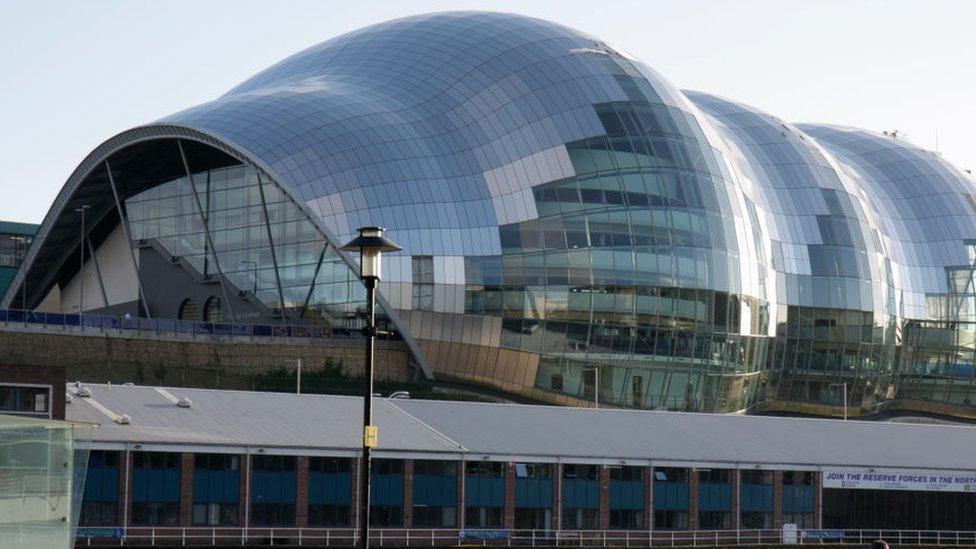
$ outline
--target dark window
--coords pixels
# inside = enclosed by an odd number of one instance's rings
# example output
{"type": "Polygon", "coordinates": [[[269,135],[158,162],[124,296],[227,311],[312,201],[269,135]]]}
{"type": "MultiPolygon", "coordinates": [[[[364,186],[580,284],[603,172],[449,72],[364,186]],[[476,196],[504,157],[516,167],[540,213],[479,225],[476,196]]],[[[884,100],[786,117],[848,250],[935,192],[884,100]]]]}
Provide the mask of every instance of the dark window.
{"type": "Polygon", "coordinates": [[[287,526],[294,525],[295,517],[296,475],[296,458],[292,456],[262,456],[253,456],[251,471],[251,513],[250,520],[252,524],[263,526],[287,526]]]}
{"type": "Polygon", "coordinates": [[[181,320],[199,320],[199,312],[197,304],[194,300],[188,298],[183,300],[179,307],[177,318],[181,320]]]}
{"type": "Polygon", "coordinates": [[[563,374],[552,374],[550,383],[550,387],[553,391],[562,392],[563,390],[563,374]]]}
{"type": "Polygon", "coordinates": [[[133,457],[132,494],[132,523],[136,525],[174,525],[178,523],[179,512],[181,471],[180,464],[180,454],[159,452],[134,452],[133,457]]]}
{"type": "Polygon", "coordinates": [[[732,502],[730,481],[731,477],[731,471],[726,469],[704,469],[698,471],[698,528],[704,530],[710,530],[727,529],[732,527],[732,502]]]}
{"type": "Polygon", "coordinates": [[[515,513],[515,528],[521,530],[547,530],[551,529],[551,508],[516,508],[515,513]]]}
{"type": "Polygon", "coordinates": [[[726,511],[699,511],[699,523],[698,528],[702,530],[709,530],[730,529],[732,526],[731,513],[726,511]]]}
{"type": "Polygon", "coordinates": [[[698,470],[698,477],[699,483],[729,484],[730,478],[730,471],[723,469],[713,469],[709,470],[698,470]]]}
{"type": "Polygon", "coordinates": [[[412,256],[412,308],[415,310],[433,310],[433,290],[434,284],[433,261],[432,256],[412,256]]]}
{"type": "Polygon", "coordinates": [[[315,526],[328,526],[333,527],[350,525],[350,493],[351,489],[350,468],[350,460],[342,458],[311,457],[309,461],[309,467],[308,524],[315,526]]]}
{"type": "Polygon", "coordinates": [[[33,238],[25,235],[0,234],[0,267],[16,267],[20,265],[33,238]]]}
{"type": "Polygon", "coordinates": [[[426,460],[416,460],[413,465],[414,469],[413,482],[413,524],[417,527],[451,527],[456,525],[457,505],[457,463],[452,461],[426,460]]]}
{"type": "Polygon", "coordinates": [[[824,527],[843,529],[882,529],[968,531],[976,530],[976,492],[934,492],[887,490],[823,489],[824,527]]]}
{"type": "Polygon", "coordinates": [[[379,527],[400,527],[403,523],[403,494],[404,481],[402,460],[386,459],[379,459],[371,461],[371,502],[370,521],[371,525],[379,527]]]}
{"type": "Polygon", "coordinates": [[[688,511],[664,510],[654,510],[654,525],[656,529],[669,530],[682,530],[688,528],[688,511]]]}
{"type": "Polygon", "coordinates": [[[688,529],[689,489],[689,470],[682,468],[656,468],[653,470],[654,478],[653,488],[654,494],[654,529],[688,529]]]}
{"type": "Polygon", "coordinates": [[[773,528],[774,492],[773,471],[755,470],[745,470],[740,472],[741,477],[740,486],[741,527],[749,529],[768,529],[773,528]]]}
{"type": "Polygon", "coordinates": [[[0,386],[0,412],[7,413],[45,417],[50,417],[50,389],[46,387],[14,386],[0,386]]]}
{"type": "Polygon", "coordinates": [[[563,492],[562,499],[563,504],[562,515],[563,527],[567,529],[597,529],[599,525],[599,485],[600,467],[593,465],[581,465],[567,464],[562,467],[562,488],[563,492]]]}
{"type": "Polygon", "coordinates": [[[232,454],[196,454],[194,458],[194,479],[192,521],[194,525],[239,525],[240,457],[232,454]]]}
{"type": "Polygon", "coordinates": [[[578,529],[582,530],[599,528],[599,510],[590,508],[563,508],[562,513],[562,528],[570,530],[578,529]]]}
{"type": "Polygon", "coordinates": [[[609,498],[610,518],[609,525],[611,529],[639,529],[644,527],[645,492],[644,477],[644,468],[631,466],[609,467],[609,498]]]}
{"type": "Polygon", "coordinates": [[[85,481],[83,498],[79,523],[84,526],[106,526],[119,524],[120,520],[118,512],[119,482],[119,453],[114,451],[92,450],[89,455],[87,474],[85,481]]]}
{"type": "Polygon", "coordinates": [[[204,308],[204,320],[207,322],[224,322],[224,315],[220,298],[212,296],[206,300],[204,308]]]}
{"type": "Polygon", "coordinates": [[[466,498],[465,521],[466,526],[470,528],[503,528],[504,486],[504,478],[505,464],[501,462],[467,462],[466,467],[466,498]]]}

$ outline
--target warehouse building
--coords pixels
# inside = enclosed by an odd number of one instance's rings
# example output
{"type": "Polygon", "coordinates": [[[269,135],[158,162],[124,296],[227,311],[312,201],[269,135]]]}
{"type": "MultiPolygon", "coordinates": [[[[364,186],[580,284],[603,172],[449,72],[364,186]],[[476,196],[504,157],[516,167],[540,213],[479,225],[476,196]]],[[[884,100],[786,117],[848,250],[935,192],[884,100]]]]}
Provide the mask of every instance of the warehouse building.
{"type": "MultiPolygon", "coordinates": [[[[622,539],[712,539],[732,537],[779,540],[784,528],[795,528],[799,536],[840,538],[856,531],[886,529],[951,532],[976,531],[976,460],[976,427],[951,426],[439,401],[375,399],[375,415],[380,445],[374,449],[372,517],[378,536],[451,541],[522,536],[622,539]]],[[[154,536],[161,545],[170,536],[223,536],[228,539],[266,542],[268,537],[347,540],[355,533],[362,400],[352,397],[132,386],[68,385],[67,419],[99,424],[93,435],[79,534],[95,543],[154,536]]]]}

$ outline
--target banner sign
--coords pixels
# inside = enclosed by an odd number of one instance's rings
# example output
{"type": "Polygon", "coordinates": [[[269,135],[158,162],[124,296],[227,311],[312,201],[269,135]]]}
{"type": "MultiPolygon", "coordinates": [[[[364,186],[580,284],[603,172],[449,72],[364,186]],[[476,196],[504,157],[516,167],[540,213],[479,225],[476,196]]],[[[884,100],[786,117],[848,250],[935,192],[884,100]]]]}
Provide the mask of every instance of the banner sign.
{"type": "Polygon", "coordinates": [[[909,471],[887,471],[883,472],[859,471],[833,471],[825,470],[823,474],[823,488],[832,488],[886,490],[934,491],[941,492],[976,492],[976,473],[968,473],[962,474],[909,471]]]}
{"type": "Polygon", "coordinates": [[[122,528],[100,528],[78,527],[76,537],[79,538],[113,538],[118,539],[122,538],[124,533],[122,528]]]}

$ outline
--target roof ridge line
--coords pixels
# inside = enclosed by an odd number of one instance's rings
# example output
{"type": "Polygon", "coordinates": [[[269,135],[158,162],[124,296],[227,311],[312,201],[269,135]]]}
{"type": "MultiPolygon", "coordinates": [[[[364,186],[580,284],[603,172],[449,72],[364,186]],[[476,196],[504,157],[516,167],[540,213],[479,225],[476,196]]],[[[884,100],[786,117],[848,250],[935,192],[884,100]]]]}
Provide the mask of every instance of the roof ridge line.
{"type": "Polygon", "coordinates": [[[382,401],[389,404],[394,409],[398,411],[432,433],[448,441],[463,451],[468,452],[469,450],[460,443],[412,414],[401,408],[391,401],[391,399],[385,399],[382,401]]]}

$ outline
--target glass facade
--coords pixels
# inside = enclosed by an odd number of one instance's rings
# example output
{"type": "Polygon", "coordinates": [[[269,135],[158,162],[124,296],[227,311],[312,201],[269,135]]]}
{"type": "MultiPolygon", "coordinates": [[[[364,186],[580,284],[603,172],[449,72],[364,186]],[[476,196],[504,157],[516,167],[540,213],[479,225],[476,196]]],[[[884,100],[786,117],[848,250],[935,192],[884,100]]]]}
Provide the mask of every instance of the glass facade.
{"type": "MultiPolygon", "coordinates": [[[[21,223],[6,222],[0,221],[0,296],[6,291],[20,265],[24,260],[37,229],[36,225],[21,223]]],[[[26,304],[22,301],[18,303],[12,303],[11,308],[21,309],[26,304]]]]}
{"type": "Polygon", "coordinates": [[[0,540],[0,544],[6,549],[62,548],[69,549],[75,546],[75,534],[86,486],[88,450],[78,448],[79,442],[90,441],[92,426],[0,414],[0,540]]]}
{"type": "Polygon", "coordinates": [[[0,267],[18,267],[24,259],[27,249],[31,243],[32,237],[28,235],[14,234],[7,234],[0,232],[0,267]]]}
{"type": "Polygon", "coordinates": [[[838,415],[845,400],[857,415],[899,406],[973,416],[976,396],[976,183],[958,168],[896,136],[826,125],[793,125],[748,106],[704,94],[678,90],[645,64],[596,38],[546,21],[508,14],[464,12],[422,15],[371,26],[313,46],[259,73],[217,99],[115,137],[90,155],[39,238],[26,279],[7,292],[5,303],[42,303],[56,285],[69,301],[76,272],[63,259],[78,251],[74,207],[92,204],[92,248],[110,248],[113,228],[124,226],[138,261],[140,291],[119,297],[110,283],[103,290],[107,310],[138,305],[153,317],[232,322],[277,319],[342,326],[352,323],[364,297],[350,259],[335,252],[361,225],[385,226],[404,251],[385,256],[380,304],[422,364],[440,379],[481,384],[555,403],[723,412],[743,411],[759,404],[771,410],[838,415]]]}
{"type": "MultiPolygon", "coordinates": [[[[316,323],[340,324],[364,302],[365,292],[358,280],[310,219],[273,182],[262,178],[254,168],[240,164],[215,168],[194,170],[190,177],[183,176],[152,187],[127,199],[125,205],[133,245],[142,248],[157,247],[169,258],[204,280],[217,280],[230,296],[242,298],[268,316],[284,316],[316,323]]],[[[222,300],[226,295],[218,292],[199,303],[190,298],[183,300],[177,310],[163,316],[211,322],[228,322],[247,315],[242,311],[235,311],[222,300]]]]}

